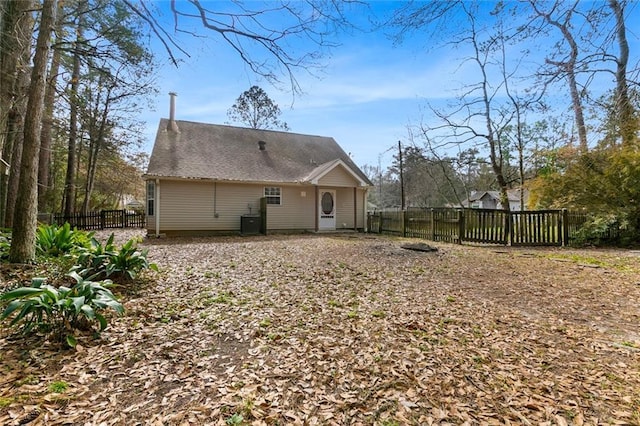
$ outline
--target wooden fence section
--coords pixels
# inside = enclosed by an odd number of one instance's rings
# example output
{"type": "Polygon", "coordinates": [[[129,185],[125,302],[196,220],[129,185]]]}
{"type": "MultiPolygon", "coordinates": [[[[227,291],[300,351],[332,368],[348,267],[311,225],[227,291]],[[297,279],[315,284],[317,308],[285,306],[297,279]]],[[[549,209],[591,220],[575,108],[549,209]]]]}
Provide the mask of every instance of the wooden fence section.
{"type": "Polygon", "coordinates": [[[134,227],[141,228],[145,226],[145,213],[139,212],[135,212],[124,210],[102,210],[93,212],[79,213],[75,213],[69,216],[62,214],[54,214],[53,219],[54,223],[61,224],[68,222],[72,228],[87,230],[100,230],[108,228],[132,228],[134,227]]]}
{"type": "Polygon", "coordinates": [[[476,209],[433,208],[431,209],[410,208],[405,211],[387,211],[368,214],[368,231],[375,233],[386,233],[408,237],[423,238],[428,240],[458,243],[469,242],[521,246],[556,246],[569,245],[572,237],[586,221],[586,214],[559,210],[525,211],[508,212],[503,210],[476,209]]]}

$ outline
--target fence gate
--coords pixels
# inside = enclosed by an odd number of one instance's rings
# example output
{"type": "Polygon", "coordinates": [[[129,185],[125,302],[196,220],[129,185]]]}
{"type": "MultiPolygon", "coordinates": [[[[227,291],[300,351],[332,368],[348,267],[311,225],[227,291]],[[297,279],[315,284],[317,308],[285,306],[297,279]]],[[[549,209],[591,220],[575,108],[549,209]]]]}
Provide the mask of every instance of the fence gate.
{"type": "Polygon", "coordinates": [[[537,245],[546,246],[561,246],[563,243],[563,230],[562,211],[556,210],[546,210],[544,211],[519,211],[510,213],[510,241],[512,246],[533,246],[537,245]]]}

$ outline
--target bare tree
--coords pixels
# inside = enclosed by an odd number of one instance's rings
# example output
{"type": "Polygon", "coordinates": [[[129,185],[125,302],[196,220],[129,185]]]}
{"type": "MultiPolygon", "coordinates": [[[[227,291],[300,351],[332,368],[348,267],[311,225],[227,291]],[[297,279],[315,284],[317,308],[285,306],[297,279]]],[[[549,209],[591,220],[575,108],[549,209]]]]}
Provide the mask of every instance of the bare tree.
{"type": "Polygon", "coordinates": [[[179,61],[174,52],[188,55],[175,36],[181,34],[203,36],[201,32],[193,33],[193,23],[198,23],[232,48],[253,72],[275,85],[281,84],[283,75],[288,81],[288,86],[293,93],[300,93],[301,89],[295,74],[300,70],[311,70],[320,67],[320,59],[326,50],[336,46],[335,36],[338,31],[353,26],[345,17],[345,10],[356,7],[367,8],[365,2],[358,0],[335,1],[331,0],[279,1],[259,3],[234,1],[225,3],[224,9],[216,2],[202,2],[198,0],[177,1],[171,0],[171,9],[174,21],[173,34],[163,27],[157,19],[158,11],[154,9],[152,0],[123,0],[130,8],[147,22],[152,31],[162,42],[172,61],[177,65],[179,61]],[[314,44],[316,49],[299,51],[294,48],[295,42],[302,40],[314,44]]]}
{"type": "Polygon", "coordinates": [[[619,54],[614,60],[616,65],[615,76],[616,83],[615,96],[615,107],[618,124],[623,145],[630,146],[637,138],[637,133],[640,126],[629,95],[629,89],[627,81],[627,70],[629,59],[629,46],[627,38],[627,33],[625,21],[625,1],[609,0],[608,5],[612,9],[615,19],[615,32],[619,50],[619,54]]]}
{"type": "Polygon", "coordinates": [[[578,42],[572,31],[572,19],[578,7],[579,0],[577,0],[571,5],[565,9],[561,9],[565,2],[560,0],[556,0],[552,5],[550,9],[546,11],[541,8],[544,4],[533,0],[529,0],[531,6],[535,13],[544,20],[547,24],[552,26],[560,32],[569,49],[568,53],[564,54],[564,57],[560,59],[547,58],[546,63],[555,67],[557,71],[550,74],[551,80],[561,77],[566,77],[577,129],[580,148],[582,152],[588,152],[587,130],[584,115],[584,109],[581,95],[581,91],[578,85],[577,75],[578,71],[578,58],[580,52],[578,42]]]}

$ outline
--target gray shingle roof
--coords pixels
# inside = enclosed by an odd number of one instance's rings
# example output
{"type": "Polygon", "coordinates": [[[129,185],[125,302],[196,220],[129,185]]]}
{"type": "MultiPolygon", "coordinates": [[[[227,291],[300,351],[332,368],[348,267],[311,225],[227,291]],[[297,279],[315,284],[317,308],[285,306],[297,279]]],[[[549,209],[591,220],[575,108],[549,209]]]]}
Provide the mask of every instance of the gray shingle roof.
{"type": "Polygon", "coordinates": [[[223,180],[224,181],[289,183],[302,182],[322,165],[340,159],[367,185],[372,184],[332,137],[315,136],[269,130],[262,130],[176,120],[180,133],[167,131],[168,119],[161,119],[146,175],[148,177],[166,177],[223,180]],[[264,151],[259,149],[259,141],[266,142],[264,151]]]}

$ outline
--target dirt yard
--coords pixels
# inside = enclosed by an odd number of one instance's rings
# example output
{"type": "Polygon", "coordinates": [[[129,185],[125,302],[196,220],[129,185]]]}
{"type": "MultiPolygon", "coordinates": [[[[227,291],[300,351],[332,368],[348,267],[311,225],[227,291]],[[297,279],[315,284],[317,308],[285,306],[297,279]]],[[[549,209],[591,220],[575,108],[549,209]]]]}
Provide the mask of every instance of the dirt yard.
{"type": "Polygon", "coordinates": [[[126,315],[111,319],[110,327],[96,340],[86,335],[77,349],[60,351],[52,344],[12,337],[7,329],[0,329],[0,424],[93,425],[249,425],[344,425],[515,424],[548,425],[640,424],[640,252],[630,251],[480,247],[434,244],[438,251],[429,253],[401,249],[408,240],[357,234],[146,240],[150,260],[158,264],[160,272],[147,275],[157,282],[124,292],[126,315]],[[67,383],[67,390],[55,394],[53,383],[67,383]]]}

